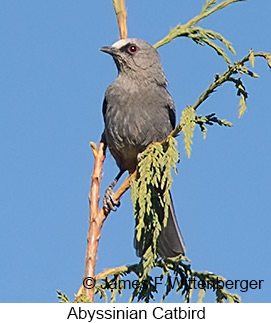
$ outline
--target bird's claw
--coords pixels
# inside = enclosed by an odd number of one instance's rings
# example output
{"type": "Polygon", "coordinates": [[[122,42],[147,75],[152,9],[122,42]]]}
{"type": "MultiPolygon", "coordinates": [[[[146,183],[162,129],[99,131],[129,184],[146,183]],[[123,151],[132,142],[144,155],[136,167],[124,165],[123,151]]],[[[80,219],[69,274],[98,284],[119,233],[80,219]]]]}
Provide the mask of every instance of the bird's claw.
{"type": "Polygon", "coordinates": [[[103,207],[108,210],[112,211],[116,211],[118,209],[115,207],[119,207],[120,205],[120,201],[116,201],[114,197],[114,193],[112,188],[110,185],[105,192],[103,200],[103,207]]]}
{"type": "Polygon", "coordinates": [[[141,161],[142,157],[142,153],[138,153],[137,156],[137,162],[139,163],[141,161]]]}

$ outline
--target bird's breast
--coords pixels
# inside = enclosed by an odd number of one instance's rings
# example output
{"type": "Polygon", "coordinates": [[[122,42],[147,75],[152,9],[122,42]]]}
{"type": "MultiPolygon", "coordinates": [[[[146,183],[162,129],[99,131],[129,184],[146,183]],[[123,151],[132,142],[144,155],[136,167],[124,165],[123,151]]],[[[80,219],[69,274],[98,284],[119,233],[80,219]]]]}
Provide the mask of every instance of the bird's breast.
{"type": "Polygon", "coordinates": [[[130,170],[135,169],[137,162],[137,155],[141,152],[151,143],[155,141],[161,141],[169,134],[172,129],[166,104],[151,88],[147,92],[145,88],[130,91],[117,87],[110,87],[106,94],[106,108],[104,112],[105,130],[105,135],[108,146],[119,167],[125,170],[130,170]]]}

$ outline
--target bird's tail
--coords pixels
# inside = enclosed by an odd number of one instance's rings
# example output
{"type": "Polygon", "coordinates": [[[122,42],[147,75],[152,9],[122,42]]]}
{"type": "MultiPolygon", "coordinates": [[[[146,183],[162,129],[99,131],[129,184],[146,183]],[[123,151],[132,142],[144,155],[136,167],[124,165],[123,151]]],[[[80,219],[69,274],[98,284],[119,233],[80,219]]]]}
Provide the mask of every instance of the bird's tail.
{"type": "MultiPolygon", "coordinates": [[[[181,254],[184,255],[186,250],[185,243],[178,225],[176,216],[171,195],[170,194],[171,202],[169,208],[168,219],[166,227],[163,227],[159,237],[158,244],[158,253],[160,257],[165,258],[173,257],[177,256],[181,254]]],[[[142,256],[147,248],[146,243],[143,251],[142,244],[136,240],[136,236],[134,240],[134,245],[136,249],[137,256],[142,257],[142,256]]],[[[161,216],[160,221],[161,225],[163,220],[163,216],[161,216]]]]}
{"type": "Polygon", "coordinates": [[[186,247],[180,230],[178,224],[175,212],[171,195],[170,196],[171,200],[170,204],[169,209],[168,219],[166,227],[163,227],[159,237],[158,254],[163,258],[174,257],[181,254],[184,255],[186,250],[186,247]]]}

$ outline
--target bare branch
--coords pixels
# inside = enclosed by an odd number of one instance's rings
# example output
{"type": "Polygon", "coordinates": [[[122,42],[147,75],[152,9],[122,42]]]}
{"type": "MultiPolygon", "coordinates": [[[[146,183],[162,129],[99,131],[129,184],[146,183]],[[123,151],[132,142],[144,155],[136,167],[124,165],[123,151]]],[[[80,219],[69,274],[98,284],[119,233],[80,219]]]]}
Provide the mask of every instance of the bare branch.
{"type": "MultiPolygon", "coordinates": [[[[96,144],[91,143],[91,145],[95,159],[94,170],[92,175],[92,179],[91,188],[89,195],[90,210],[89,225],[89,229],[87,241],[87,248],[86,257],[85,272],[84,279],[90,277],[94,279],[98,279],[95,275],[95,269],[97,258],[97,254],[99,242],[101,236],[101,232],[103,224],[110,211],[104,208],[98,209],[100,195],[99,195],[103,162],[105,158],[105,146],[102,141],[99,146],[98,151],[96,144]]],[[[122,184],[114,195],[114,200],[119,201],[122,195],[129,189],[130,185],[130,180],[138,175],[136,170],[134,173],[128,176],[122,184]]],[[[85,288],[85,293],[87,298],[92,302],[94,302],[94,288],[85,288]]],[[[81,286],[76,296],[77,299],[82,293],[85,287],[81,286]]]]}
{"type": "MultiPolygon", "coordinates": [[[[102,141],[99,146],[98,151],[95,144],[91,144],[92,149],[95,159],[94,169],[92,176],[91,189],[89,195],[90,212],[89,221],[89,230],[87,240],[87,248],[86,255],[85,272],[84,277],[95,277],[95,268],[97,256],[97,252],[101,231],[102,225],[105,219],[105,216],[99,212],[99,202],[100,194],[99,192],[100,188],[101,176],[103,164],[105,157],[105,145],[102,141]]],[[[94,300],[94,289],[85,289],[86,296],[92,303],[94,300]]]]}
{"type": "Polygon", "coordinates": [[[127,13],[125,7],[125,0],[113,0],[113,5],[115,9],[115,12],[117,16],[118,24],[120,32],[120,36],[122,40],[123,39],[127,38],[127,13]]]}

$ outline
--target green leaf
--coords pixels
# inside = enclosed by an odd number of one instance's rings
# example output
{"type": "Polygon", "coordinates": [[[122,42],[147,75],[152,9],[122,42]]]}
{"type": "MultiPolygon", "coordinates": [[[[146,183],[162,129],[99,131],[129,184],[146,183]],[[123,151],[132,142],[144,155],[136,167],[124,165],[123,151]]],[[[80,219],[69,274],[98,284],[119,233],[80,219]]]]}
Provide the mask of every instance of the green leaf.
{"type": "Polygon", "coordinates": [[[70,302],[68,296],[60,291],[61,290],[57,290],[57,296],[59,300],[60,303],[68,303],[70,302]]]}
{"type": "Polygon", "coordinates": [[[241,93],[241,98],[239,102],[239,105],[240,107],[238,111],[238,117],[241,118],[247,109],[246,104],[246,100],[244,95],[242,94],[241,93]]]}
{"type": "Polygon", "coordinates": [[[183,110],[181,118],[182,131],[184,136],[185,150],[188,157],[189,159],[191,155],[191,151],[192,139],[194,134],[195,124],[195,110],[190,106],[188,106],[183,110]]]}
{"type": "Polygon", "coordinates": [[[255,59],[254,52],[252,49],[250,49],[249,54],[249,61],[252,67],[254,67],[255,63],[255,59]]]}
{"type": "Polygon", "coordinates": [[[206,0],[206,2],[202,9],[201,14],[205,13],[205,12],[215,4],[216,4],[217,1],[215,0],[206,0]]]}
{"type": "Polygon", "coordinates": [[[206,293],[205,289],[201,288],[200,287],[198,295],[198,299],[197,303],[202,303],[203,301],[203,299],[206,293]]]}
{"type": "Polygon", "coordinates": [[[265,57],[269,67],[271,70],[271,54],[266,53],[266,56],[265,57]]]}

